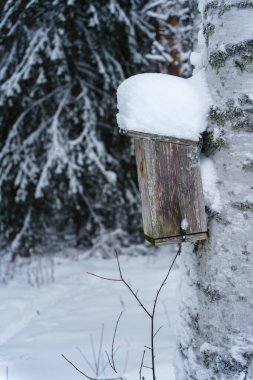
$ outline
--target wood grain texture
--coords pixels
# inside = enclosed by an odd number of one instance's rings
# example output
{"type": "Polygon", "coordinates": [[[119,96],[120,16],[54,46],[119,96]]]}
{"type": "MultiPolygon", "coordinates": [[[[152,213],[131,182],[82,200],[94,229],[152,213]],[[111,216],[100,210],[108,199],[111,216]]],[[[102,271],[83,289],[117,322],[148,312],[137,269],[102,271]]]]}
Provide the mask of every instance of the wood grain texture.
{"type": "Polygon", "coordinates": [[[193,240],[201,240],[206,238],[207,227],[202,187],[199,164],[199,156],[196,144],[192,145],[180,144],[164,141],[139,138],[135,140],[136,159],[138,174],[139,187],[141,195],[142,205],[142,213],[145,238],[153,244],[162,244],[193,240]],[[188,225],[185,231],[181,227],[181,223],[186,218],[188,225]]]}
{"type": "Polygon", "coordinates": [[[164,141],[175,143],[182,145],[188,145],[197,146],[199,142],[195,141],[186,139],[181,139],[176,137],[172,137],[168,136],[144,132],[135,131],[131,130],[124,130],[120,129],[119,132],[122,135],[137,138],[145,139],[149,140],[164,141]]]}

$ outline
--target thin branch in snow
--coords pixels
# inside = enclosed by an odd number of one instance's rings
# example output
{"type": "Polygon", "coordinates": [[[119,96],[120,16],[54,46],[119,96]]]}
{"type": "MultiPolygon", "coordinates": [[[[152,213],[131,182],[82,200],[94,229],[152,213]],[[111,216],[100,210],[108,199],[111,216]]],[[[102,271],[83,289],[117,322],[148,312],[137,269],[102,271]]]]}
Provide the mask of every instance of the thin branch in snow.
{"type": "Polygon", "coordinates": [[[86,356],[79,347],[76,347],[77,350],[85,361],[92,371],[95,373],[95,369],[92,365],[91,363],[86,356]]]}
{"type": "Polygon", "coordinates": [[[112,364],[110,356],[107,351],[105,351],[107,358],[109,364],[112,369],[113,369],[113,364],[112,364]]]}
{"type": "Polygon", "coordinates": [[[141,380],[145,379],[142,377],[142,369],[144,364],[145,350],[143,352],[140,368],[139,373],[139,379],[141,380]]]}
{"type": "Polygon", "coordinates": [[[94,273],[87,272],[87,274],[100,278],[105,280],[112,281],[123,282],[125,285],[129,290],[137,301],[141,307],[150,318],[151,316],[151,314],[150,313],[141,301],[139,297],[137,296],[137,292],[134,292],[130,285],[127,282],[124,278],[122,274],[122,273],[118,256],[117,250],[115,250],[117,262],[119,272],[120,276],[120,279],[117,279],[109,278],[94,274],[94,273]]]}
{"type": "MultiPolygon", "coordinates": [[[[72,362],[63,354],[62,355],[62,356],[74,369],[87,379],[92,380],[101,380],[95,377],[91,377],[87,375],[87,374],[82,371],[72,362]]],[[[109,378],[103,380],[125,380],[121,377],[115,377],[113,378],[109,378]]]]}
{"type": "Polygon", "coordinates": [[[99,371],[100,365],[100,363],[102,355],[102,347],[103,343],[104,331],[104,324],[102,324],[101,332],[100,341],[98,353],[97,366],[99,371]]]}
{"type": "Polygon", "coordinates": [[[95,348],[93,336],[94,335],[90,334],[90,339],[92,351],[94,364],[95,366],[95,373],[97,377],[98,375],[98,370],[96,357],[95,348]]]}
{"type": "Polygon", "coordinates": [[[117,372],[115,365],[114,354],[115,353],[114,351],[115,339],[119,323],[120,320],[122,316],[123,312],[121,312],[117,320],[115,327],[112,341],[111,352],[111,356],[112,366],[114,367],[112,367],[114,370],[116,374],[117,372]]]}
{"type": "MultiPolygon", "coordinates": [[[[151,367],[145,366],[142,367],[148,368],[152,370],[152,374],[153,380],[156,380],[155,363],[155,354],[154,339],[157,334],[161,328],[161,326],[155,333],[154,328],[154,323],[157,303],[161,292],[164,287],[173,267],[175,262],[177,258],[181,252],[181,244],[179,244],[178,249],[174,258],[167,272],[165,277],[157,291],[153,304],[151,313],[142,302],[138,296],[138,292],[134,291],[125,279],[123,275],[121,267],[117,250],[115,250],[116,257],[117,263],[120,279],[116,279],[104,277],[93,273],[87,272],[87,274],[106,280],[111,281],[123,282],[130,292],[134,297],[138,303],[150,319],[151,324],[150,329],[151,335],[150,339],[151,343],[151,347],[146,347],[151,350],[151,359],[152,363],[151,367]]],[[[107,354],[112,369],[115,369],[113,355],[110,361],[109,355],[107,354]]],[[[121,316],[121,314],[117,322],[116,327],[114,334],[116,333],[118,322],[121,316]]],[[[115,334],[114,336],[113,340],[115,338],[115,334]]],[[[112,352],[113,354],[113,349],[112,352]]]]}
{"type": "Polygon", "coordinates": [[[123,276],[121,268],[119,259],[117,250],[115,250],[117,262],[118,268],[120,275],[121,280],[129,290],[137,301],[142,308],[149,317],[151,317],[151,315],[150,313],[141,301],[139,297],[137,296],[136,292],[134,292],[130,285],[127,283],[123,276]]]}
{"type": "Polygon", "coordinates": [[[95,277],[105,280],[112,281],[116,281],[120,282],[122,281],[121,279],[117,279],[104,277],[100,275],[95,274],[90,272],[85,272],[88,274],[95,277]]]}
{"type": "Polygon", "coordinates": [[[83,372],[72,363],[66,356],[62,354],[62,356],[72,367],[86,378],[90,380],[96,380],[95,378],[91,377],[90,377],[83,372]]]}
{"type": "Polygon", "coordinates": [[[162,290],[162,289],[166,283],[167,280],[169,276],[175,262],[178,256],[180,255],[181,251],[181,244],[180,242],[178,249],[178,250],[175,256],[167,273],[160,287],[157,292],[154,302],[152,314],[153,316],[155,313],[156,306],[158,299],[158,298],[162,290]]]}
{"type": "Polygon", "coordinates": [[[154,335],[154,339],[156,336],[163,327],[164,326],[160,326],[157,330],[154,335]]]}
{"type": "Polygon", "coordinates": [[[123,371],[123,373],[125,373],[127,368],[128,363],[129,351],[127,351],[125,359],[125,363],[123,371]]]}

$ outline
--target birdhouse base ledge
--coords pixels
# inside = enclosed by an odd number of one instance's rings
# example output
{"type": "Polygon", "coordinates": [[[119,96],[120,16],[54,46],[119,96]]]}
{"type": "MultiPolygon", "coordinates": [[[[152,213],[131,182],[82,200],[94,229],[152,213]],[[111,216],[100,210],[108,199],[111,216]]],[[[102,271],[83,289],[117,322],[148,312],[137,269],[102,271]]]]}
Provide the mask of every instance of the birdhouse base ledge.
{"type": "Polygon", "coordinates": [[[179,243],[196,241],[201,240],[206,240],[207,238],[207,232],[200,232],[202,233],[198,233],[174,236],[169,237],[159,238],[156,239],[149,236],[145,235],[145,239],[151,243],[151,244],[156,246],[170,244],[174,244],[179,243]]]}

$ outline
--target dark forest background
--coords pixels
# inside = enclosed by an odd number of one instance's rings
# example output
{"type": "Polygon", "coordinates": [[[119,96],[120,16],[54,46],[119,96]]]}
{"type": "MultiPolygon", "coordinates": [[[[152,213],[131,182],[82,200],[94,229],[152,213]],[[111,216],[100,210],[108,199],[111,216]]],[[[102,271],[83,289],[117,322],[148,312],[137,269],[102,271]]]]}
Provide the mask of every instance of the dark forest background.
{"type": "Polygon", "coordinates": [[[1,251],[10,251],[14,260],[17,255],[27,256],[32,252],[41,251],[48,245],[57,247],[58,243],[80,247],[101,246],[106,253],[107,246],[116,243],[126,246],[143,242],[139,199],[133,146],[131,140],[118,134],[116,123],[116,89],[125,78],[137,73],[148,72],[161,72],[187,77],[192,73],[188,59],[194,43],[195,27],[193,20],[196,9],[194,0],[151,1],[131,0],[9,0],[0,2],[0,237],[1,251]]]}

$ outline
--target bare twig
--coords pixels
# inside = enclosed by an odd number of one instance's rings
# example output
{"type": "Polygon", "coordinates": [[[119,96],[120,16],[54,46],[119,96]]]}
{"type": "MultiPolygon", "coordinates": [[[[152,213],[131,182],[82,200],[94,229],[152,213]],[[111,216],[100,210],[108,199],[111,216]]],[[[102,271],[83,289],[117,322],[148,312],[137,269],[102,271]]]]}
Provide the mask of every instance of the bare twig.
{"type": "Polygon", "coordinates": [[[143,379],[142,376],[142,370],[144,362],[145,353],[145,349],[143,352],[140,368],[139,373],[139,379],[142,380],[143,379]]]}
{"type": "Polygon", "coordinates": [[[83,358],[91,370],[96,376],[100,376],[101,373],[104,373],[104,371],[108,366],[110,363],[108,362],[104,365],[102,351],[104,332],[104,324],[102,324],[100,337],[98,353],[96,355],[95,349],[94,342],[92,334],[90,335],[91,345],[93,357],[94,367],[91,363],[86,356],[79,347],[76,347],[77,350],[83,358]]]}
{"type": "Polygon", "coordinates": [[[125,305],[124,300],[120,295],[119,297],[120,303],[123,311],[127,310],[126,309],[125,305]]]}
{"type": "Polygon", "coordinates": [[[103,337],[104,335],[104,324],[102,324],[101,332],[100,341],[98,353],[97,363],[98,371],[100,367],[100,362],[102,354],[103,337]]]}
{"type": "Polygon", "coordinates": [[[117,250],[115,250],[118,268],[120,276],[120,279],[109,278],[102,276],[89,272],[86,273],[88,274],[105,280],[112,281],[123,282],[130,292],[134,297],[137,301],[138,303],[149,317],[151,318],[151,314],[144,305],[141,301],[139,297],[138,298],[137,293],[135,293],[131,287],[124,278],[122,274],[122,272],[120,264],[117,250]]]}
{"type": "Polygon", "coordinates": [[[76,347],[77,350],[83,358],[92,371],[93,372],[95,373],[96,372],[94,367],[93,367],[91,363],[79,347],[76,347]]]}
{"type": "Polygon", "coordinates": [[[155,313],[156,306],[158,299],[159,296],[161,291],[165,284],[168,278],[170,273],[177,258],[180,255],[181,251],[181,244],[180,242],[178,250],[174,258],[166,275],[163,281],[158,290],[154,301],[152,315],[155,313]]]}
{"type": "Polygon", "coordinates": [[[116,281],[120,282],[123,280],[119,279],[109,278],[98,275],[90,272],[85,272],[90,275],[104,280],[111,281],[116,281]]]}
{"type": "MultiPolygon", "coordinates": [[[[170,274],[174,264],[177,258],[181,252],[181,244],[179,244],[177,252],[168,270],[168,271],[157,292],[153,304],[151,313],[142,302],[138,295],[138,290],[135,292],[125,279],[122,272],[121,268],[118,253],[116,249],[115,251],[120,279],[110,278],[94,274],[94,273],[87,272],[87,274],[106,280],[111,281],[123,282],[124,284],[150,319],[151,323],[151,338],[150,336],[151,343],[151,347],[146,347],[151,350],[151,367],[142,364],[142,367],[148,368],[152,370],[152,376],[153,380],[156,380],[155,365],[155,358],[154,339],[157,334],[161,328],[161,326],[155,333],[154,328],[154,322],[157,304],[159,296],[170,274]]],[[[115,366],[114,359],[114,345],[115,337],[119,321],[122,314],[122,312],[118,319],[115,327],[112,345],[111,360],[107,352],[108,361],[113,370],[117,373],[115,366]]],[[[140,370],[140,377],[141,375],[141,368],[140,370]]]]}
{"type": "Polygon", "coordinates": [[[105,378],[105,369],[108,365],[110,363],[104,364],[104,359],[102,354],[101,360],[102,364],[102,368],[101,372],[104,376],[105,378]]]}
{"type": "Polygon", "coordinates": [[[90,334],[90,339],[92,351],[93,356],[93,360],[95,367],[95,375],[98,376],[98,372],[97,363],[95,349],[94,341],[93,336],[94,335],[90,334]]]}
{"type": "Polygon", "coordinates": [[[115,368],[114,353],[114,349],[115,339],[118,327],[119,322],[123,313],[123,311],[122,311],[119,316],[116,323],[113,336],[111,350],[111,359],[112,367],[115,372],[116,373],[117,373],[116,366],[115,368]]]}
{"type": "Polygon", "coordinates": [[[125,359],[124,369],[123,370],[123,375],[126,371],[128,363],[129,351],[127,351],[125,359]]]}
{"type": "Polygon", "coordinates": [[[164,326],[160,326],[157,330],[154,335],[154,339],[155,337],[162,328],[164,326]]]}
{"type": "MultiPolygon", "coordinates": [[[[111,365],[110,366],[115,373],[113,366],[110,355],[109,355],[108,351],[105,350],[105,353],[107,357],[108,363],[107,365],[111,365]]],[[[114,352],[114,356],[116,354],[119,349],[119,348],[118,346],[114,352]]]]}
{"type": "Polygon", "coordinates": [[[105,351],[105,352],[107,356],[108,362],[113,371],[117,374],[118,372],[116,368],[114,357],[115,357],[115,353],[118,351],[118,347],[115,351],[114,347],[115,343],[115,339],[119,323],[121,317],[123,313],[123,311],[122,311],[119,316],[116,323],[114,330],[112,341],[111,350],[111,356],[109,355],[107,351],[105,351]]]}
{"type": "Polygon", "coordinates": [[[90,380],[97,380],[94,378],[90,377],[83,372],[72,363],[69,359],[65,357],[66,356],[62,354],[62,356],[72,367],[86,378],[90,380]]]}
{"type": "Polygon", "coordinates": [[[158,299],[161,292],[168,278],[174,264],[178,256],[180,255],[181,251],[181,244],[179,244],[177,253],[176,254],[172,262],[166,275],[157,292],[153,305],[153,307],[151,315],[151,356],[152,368],[153,380],[156,380],[155,363],[155,357],[154,338],[155,336],[159,330],[155,333],[154,332],[154,323],[156,308],[158,299]]]}
{"type": "Polygon", "coordinates": [[[111,359],[107,351],[105,351],[107,358],[109,364],[112,369],[113,369],[113,365],[111,361],[111,359]]]}
{"type": "MultiPolygon", "coordinates": [[[[91,377],[87,375],[87,374],[83,372],[72,362],[64,355],[62,353],[62,356],[73,368],[83,376],[88,379],[91,380],[99,380],[99,379],[95,377],[91,377]]],[[[104,380],[125,380],[121,377],[117,377],[113,378],[108,378],[104,380]]]]}
{"type": "Polygon", "coordinates": [[[140,299],[137,295],[137,293],[135,293],[131,287],[125,280],[122,273],[120,264],[117,250],[115,250],[117,262],[120,276],[121,280],[129,290],[130,292],[134,297],[145,312],[150,318],[151,316],[151,314],[143,304],[140,299]]]}
{"type": "Polygon", "coordinates": [[[165,302],[163,302],[164,313],[165,313],[167,320],[168,326],[170,327],[169,313],[168,312],[167,306],[165,302]]]}

